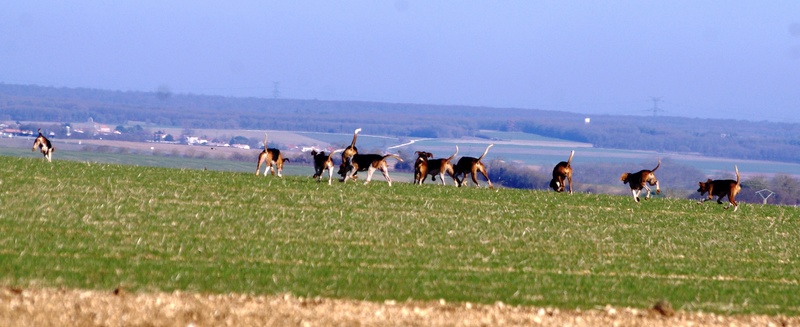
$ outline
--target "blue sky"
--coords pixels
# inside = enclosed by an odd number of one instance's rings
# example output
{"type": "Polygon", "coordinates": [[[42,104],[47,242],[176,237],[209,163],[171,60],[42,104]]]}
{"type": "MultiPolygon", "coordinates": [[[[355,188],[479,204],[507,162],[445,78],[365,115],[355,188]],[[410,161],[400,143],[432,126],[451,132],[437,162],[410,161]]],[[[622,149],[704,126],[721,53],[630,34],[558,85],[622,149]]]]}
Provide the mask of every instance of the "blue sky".
{"type": "Polygon", "coordinates": [[[29,1],[5,1],[0,4],[0,79],[2,83],[144,91],[167,90],[176,93],[299,99],[346,100],[525,108],[578,112],[589,115],[608,114],[652,115],[653,97],[660,97],[660,115],[800,122],[800,1],[278,1],[29,1]]]}

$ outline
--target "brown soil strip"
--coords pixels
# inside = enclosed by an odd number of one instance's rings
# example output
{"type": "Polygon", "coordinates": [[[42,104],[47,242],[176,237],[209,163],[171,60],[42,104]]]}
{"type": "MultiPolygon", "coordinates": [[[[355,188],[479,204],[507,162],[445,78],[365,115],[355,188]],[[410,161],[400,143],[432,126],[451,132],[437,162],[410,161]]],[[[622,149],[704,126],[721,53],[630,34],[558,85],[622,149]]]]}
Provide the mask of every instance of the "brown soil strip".
{"type": "Polygon", "coordinates": [[[426,302],[407,301],[403,302],[388,301],[381,303],[342,299],[304,298],[288,295],[259,296],[236,294],[205,294],[180,292],[166,293],[129,293],[122,289],[110,291],[55,289],[21,289],[5,287],[0,290],[0,326],[254,326],[800,326],[800,317],[750,315],[742,316],[727,316],[705,313],[676,312],[666,303],[656,303],[651,309],[615,308],[610,306],[584,311],[531,307],[511,306],[501,303],[482,305],[466,303],[426,302]]]}

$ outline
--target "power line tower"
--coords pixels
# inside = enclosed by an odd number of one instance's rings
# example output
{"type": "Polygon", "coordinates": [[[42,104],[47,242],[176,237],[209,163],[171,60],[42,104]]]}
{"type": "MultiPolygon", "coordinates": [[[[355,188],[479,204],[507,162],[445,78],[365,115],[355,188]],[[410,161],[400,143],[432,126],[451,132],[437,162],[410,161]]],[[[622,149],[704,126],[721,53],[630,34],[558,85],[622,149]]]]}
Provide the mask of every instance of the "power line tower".
{"type": "Polygon", "coordinates": [[[652,96],[650,97],[653,102],[653,107],[646,111],[652,111],[655,118],[659,112],[663,112],[664,110],[660,108],[659,109],[658,103],[662,101],[660,96],[658,97],[654,97],[652,96]]]}
{"type": "Polygon", "coordinates": [[[273,98],[276,99],[280,98],[280,89],[279,91],[280,86],[280,82],[276,82],[273,82],[273,98]]]}
{"type": "Polygon", "coordinates": [[[754,192],[763,198],[763,204],[767,204],[767,201],[769,197],[775,194],[775,193],[768,189],[764,189],[754,192]]]}

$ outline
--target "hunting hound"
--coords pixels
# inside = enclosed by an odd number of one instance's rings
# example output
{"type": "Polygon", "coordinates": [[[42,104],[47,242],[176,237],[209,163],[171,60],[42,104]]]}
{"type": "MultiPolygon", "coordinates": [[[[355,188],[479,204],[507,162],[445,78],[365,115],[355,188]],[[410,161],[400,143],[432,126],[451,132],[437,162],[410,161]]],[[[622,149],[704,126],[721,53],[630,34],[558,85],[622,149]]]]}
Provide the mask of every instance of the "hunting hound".
{"type": "Polygon", "coordinates": [[[480,188],[476,175],[479,171],[487,181],[490,189],[494,188],[487,174],[485,165],[482,162],[482,160],[489,150],[494,144],[490,144],[479,158],[469,157],[464,157],[460,158],[454,168],[454,172],[453,176],[457,186],[462,186],[465,184],[465,180],[468,174],[470,175],[473,182],[480,188]],[[460,174],[462,177],[459,179],[460,174]]]}
{"type": "Polygon", "coordinates": [[[454,175],[454,169],[451,161],[458,153],[458,146],[456,146],[456,150],[454,154],[447,158],[429,159],[434,156],[431,152],[419,151],[414,152],[419,156],[415,162],[415,171],[414,180],[415,184],[421,185],[429,174],[433,182],[437,176],[438,175],[441,181],[442,185],[447,185],[444,179],[445,173],[450,175],[452,178],[454,175]]]}
{"type": "Polygon", "coordinates": [[[738,209],[738,205],[735,199],[736,195],[740,192],[741,188],[740,181],[740,175],[737,167],[735,164],[735,170],[736,180],[732,180],[728,179],[724,180],[715,180],[709,179],[705,182],[698,182],[699,186],[698,191],[702,197],[707,192],[707,196],[697,203],[701,204],[706,201],[712,200],[714,196],[717,196],[717,202],[722,205],[722,199],[727,195],[730,205],[725,207],[727,210],[731,204],[734,208],[734,212],[738,209]]]}
{"type": "Polygon", "coordinates": [[[354,154],[351,158],[350,170],[346,172],[343,182],[345,182],[349,179],[352,179],[356,172],[361,171],[367,171],[367,177],[364,184],[368,184],[371,180],[373,173],[377,170],[381,171],[389,186],[391,186],[391,179],[388,174],[388,166],[386,159],[390,157],[394,158],[399,161],[404,161],[399,156],[392,154],[383,155],[375,154],[354,154]]]}
{"type": "Polygon", "coordinates": [[[644,170],[634,173],[623,173],[619,179],[625,184],[629,184],[634,200],[638,203],[640,202],[639,195],[643,188],[647,190],[647,193],[645,197],[646,200],[650,198],[651,190],[648,186],[648,184],[651,186],[656,185],[656,194],[660,194],[660,185],[654,173],[660,166],[660,158],[656,167],[651,170],[644,170]]]}
{"type": "Polygon", "coordinates": [[[275,148],[267,148],[267,133],[265,133],[264,150],[259,154],[256,173],[257,177],[259,175],[262,164],[266,164],[264,171],[264,175],[265,177],[269,171],[274,176],[277,170],[278,177],[282,177],[282,171],[284,162],[290,160],[283,158],[283,157],[279,149],[275,148]]]}
{"type": "Polygon", "coordinates": [[[55,150],[50,141],[41,133],[41,129],[38,129],[38,135],[33,144],[32,151],[36,151],[37,146],[40,151],[46,159],[50,162],[52,158],[52,154],[55,150]]]}
{"type": "Polygon", "coordinates": [[[569,193],[572,194],[573,193],[572,180],[572,172],[571,161],[574,154],[574,150],[572,150],[568,160],[560,162],[554,167],[552,174],[552,179],[550,183],[550,187],[557,192],[562,192],[566,189],[565,180],[568,184],[569,188],[569,193]]]}

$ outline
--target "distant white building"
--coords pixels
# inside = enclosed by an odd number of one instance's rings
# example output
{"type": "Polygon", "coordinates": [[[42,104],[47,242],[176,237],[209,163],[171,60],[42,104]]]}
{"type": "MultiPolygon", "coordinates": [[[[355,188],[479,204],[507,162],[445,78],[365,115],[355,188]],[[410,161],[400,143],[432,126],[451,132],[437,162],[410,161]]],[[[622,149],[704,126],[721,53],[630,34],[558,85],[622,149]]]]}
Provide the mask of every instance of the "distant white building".
{"type": "Polygon", "coordinates": [[[208,140],[202,139],[198,138],[200,137],[192,136],[186,136],[186,143],[189,145],[208,145],[208,140]]]}

